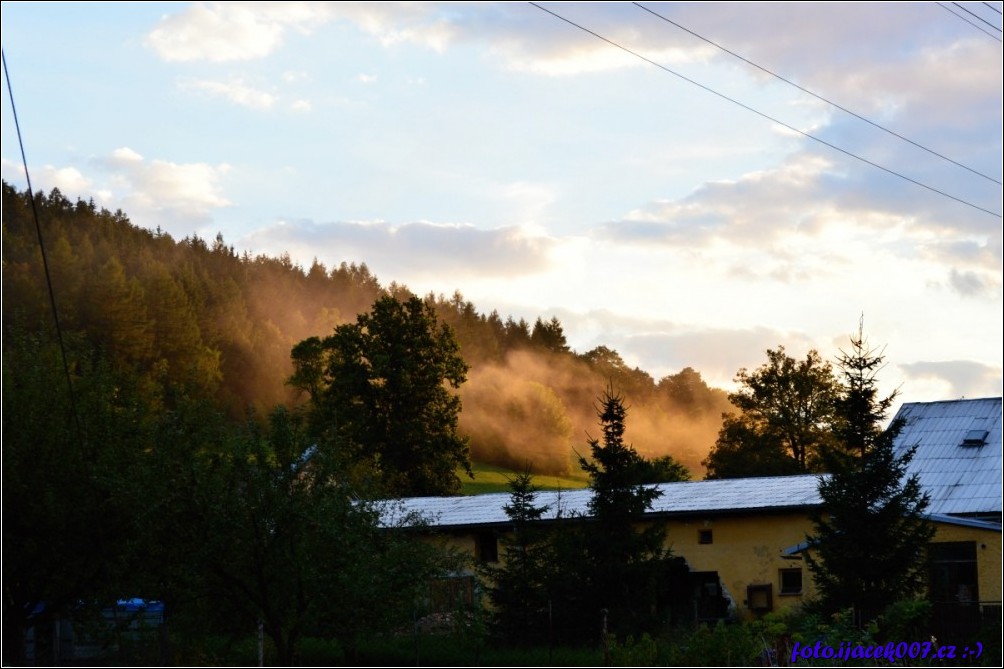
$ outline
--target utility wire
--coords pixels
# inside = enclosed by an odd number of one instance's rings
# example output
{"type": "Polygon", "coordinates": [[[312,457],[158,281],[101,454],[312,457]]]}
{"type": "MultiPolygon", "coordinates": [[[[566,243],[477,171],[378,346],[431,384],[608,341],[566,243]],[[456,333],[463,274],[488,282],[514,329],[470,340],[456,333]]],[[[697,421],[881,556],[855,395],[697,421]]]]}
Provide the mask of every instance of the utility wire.
{"type": "Polygon", "coordinates": [[[34,192],[31,183],[23,142],[16,110],[10,78],[4,52],[0,51],[5,79],[10,100],[27,184],[28,194],[30,202],[43,264],[53,318],[67,383],[71,410],[78,435],[83,440],[83,433],[76,404],[75,395],[54,292],[45,249],[34,192]]]}
{"type": "Polygon", "coordinates": [[[881,165],[792,126],[681,74],[630,49],[621,45],[530,0],[529,4],[611,45],[624,51],[712,94],[730,102],[805,137],[892,175],[967,206],[991,215],[997,218],[1004,218],[1001,214],[972,203],[928,185],[881,165]]]}
{"type": "Polygon", "coordinates": [[[998,185],[1004,185],[999,181],[990,176],[941,154],[893,131],[820,95],[809,90],[790,80],[783,77],[768,69],[763,67],[711,40],[702,36],[667,17],[637,2],[632,3],[638,7],[719,49],[770,75],[818,99],[875,127],[933,155],[986,179],[998,185]]]}
{"type": "Polygon", "coordinates": [[[989,22],[984,19],[970,10],[956,2],[951,3],[966,12],[989,26],[998,32],[1002,32],[1001,28],[1000,28],[989,22]]]}
{"type": "Polygon", "coordinates": [[[994,35],[965,17],[959,14],[941,2],[937,2],[937,4],[957,17],[968,23],[975,28],[986,34],[997,41],[1002,43],[1002,39],[994,35]]]}
{"type": "Polygon", "coordinates": [[[982,2],[982,4],[994,11],[998,14],[1002,14],[1001,10],[1000,10],[986,2],[982,2]]]}

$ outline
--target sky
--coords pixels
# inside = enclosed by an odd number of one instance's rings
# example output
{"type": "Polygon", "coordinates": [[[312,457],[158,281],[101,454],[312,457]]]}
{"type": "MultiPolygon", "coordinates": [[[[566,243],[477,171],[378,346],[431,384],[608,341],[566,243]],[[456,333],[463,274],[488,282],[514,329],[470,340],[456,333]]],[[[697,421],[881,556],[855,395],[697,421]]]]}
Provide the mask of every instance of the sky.
{"type": "MultiPolygon", "coordinates": [[[[460,292],[482,312],[533,320],[557,316],[574,351],[606,345],[657,379],[692,366],[712,385],[732,390],[737,370],[764,364],[767,349],[782,346],[795,358],[814,348],[833,362],[860,327],[887,364],[878,374],[881,390],[904,403],[1002,395],[1002,3],[269,3],[2,3],[2,45],[33,187],[124,211],[134,224],[182,237],[223,238],[239,252],[289,256],[304,267],[363,261],[385,286],[396,281],[421,295],[460,292]]],[[[2,179],[23,189],[26,183],[6,79],[2,121],[2,179]]]]}

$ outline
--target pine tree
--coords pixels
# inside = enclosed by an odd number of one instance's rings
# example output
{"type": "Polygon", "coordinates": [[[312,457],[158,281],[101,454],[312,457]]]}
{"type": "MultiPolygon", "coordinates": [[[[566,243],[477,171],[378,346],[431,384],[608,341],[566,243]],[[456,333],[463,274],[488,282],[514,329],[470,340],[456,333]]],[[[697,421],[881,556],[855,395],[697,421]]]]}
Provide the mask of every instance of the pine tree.
{"type": "Polygon", "coordinates": [[[509,519],[511,533],[499,538],[503,548],[501,563],[488,563],[481,565],[480,571],[491,606],[492,627],[500,639],[509,644],[532,645],[547,641],[549,600],[548,584],[553,555],[546,531],[537,524],[549,507],[535,505],[538,490],[528,469],[509,479],[510,502],[503,507],[509,519]]]}
{"type": "Polygon", "coordinates": [[[897,394],[879,397],[876,378],[885,357],[869,346],[860,327],[857,335],[851,337],[851,351],[837,358],[844,382],[837,401],[836,445],[823,451],[823,462],[829,474],[820,481],[821,508],[813,513],[814,533],[808,537],[810,551],[806,559],[827,610],[832,611],[853,607],[859,624],[871,619],[889,604],[912,595],[922,587],[925,574],[924,549],[935,531],[924,515],[929,502],[916,475],[906,477],[907,467],[914,454],[915,447],[897,456],[893,445],[904,426],[902,420],[893,421],[885,430],[881,426],[897,394]]]}
{"type": "Polygon", "coordinates": [[[591,518],[583,527],[582,541],[585,551],[583,566],[585,585],[589,594],[585,614],[607,610],[610,632],[635,635],[652,629],[658,618],[658,605],[663,593],[663,579],[668,551],[664,548],[665,530],[658,522],[638,530],[645,514],[662,493],[655,487],[643,483],[651,467],[623,438],[627,411],[622,397],[609,386],[601,397],[597,411],[603,431],[603,440],[590,439],[591,461],[580,456],[580,465],[589,475],[593,495],[588,506],[591,518]]]}

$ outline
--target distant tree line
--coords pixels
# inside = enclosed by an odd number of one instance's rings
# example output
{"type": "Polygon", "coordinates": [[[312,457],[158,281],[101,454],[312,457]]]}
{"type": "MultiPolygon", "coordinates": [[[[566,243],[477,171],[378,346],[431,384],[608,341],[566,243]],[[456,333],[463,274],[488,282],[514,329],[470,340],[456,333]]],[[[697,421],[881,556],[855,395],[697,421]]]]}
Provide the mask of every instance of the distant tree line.
{"type": "MultiPolygon", "coordinates": [[[[556,317],[534,325],[478,315],[467,302],[415,297],[399,285],[384,289],[363,265],[344,264],[331,272],[316,262],[306,272],[288,259],[238,254],[219,237],[211,244],[193,236],[181,241],[131,225],[124,213],[99,209],[91,202],[70,202],[57,191],[35,195],[60,326],[56,329],[29,196],[3,184],[3,482],[4,662],[22,664],[27,629],[34,628],[39,661],[60,659],[45,655],[46,637],[57,619],[93,620],[100,608],[125,595],[165,602],[169,639],[186,639],[185,647],[208,634],[245,635],[260,623],[283,665],[295,662],[300,641],[307,635],[336,639],[350,655],[359,635],[393,628],[416,614],[428,576],[452,567],[455,557],[383,528],[373,498],[458,492],[457,470],[470,469],[470,437],[459,429],[460,400],[456,392],[471,366],[522,351],[587,369],[590,364],[569,350],[556,317]]],[[[555,391],[542,387],[536,397],[553,397],[551,420],[565,420],[555,391]]],[[[167,644],[157,662],[177,662],[180,647],[167,644]]],[[[663,459],[663,471],[674,472],[675,461],[663,459]]]]}
{"type": "MultiPolygon", "coordinates": [[[[126,595],[165,602],[168,639],[198,640],[208,634],[243,636],[260,624],[282,664],[294,664],[304,636],[336,639],[350,658],[362,635],[391,631],[418,615],[429,576],[459,567],[458,556],[395,531],[378,499],[458,493],[458,472],[470,471],[472,455],[503,451],[510,462],[532,460],[516,448],[528,435],[552,441],[557,461],[539,444],[529,452],[554,471],[570,459],[590,478],[590,518],[575,519],[555,542],[528,531],[513,539],[526,556],[522,591],[506,592],[507,573],[491,573],[496,603],[520,612],[505,628],[539,627],[542,596],[562,611],[560,637],[573,642],[594,638],[597,612],[606,610],[611,632],[622,635],[663,625],[672,609],[674,564],[657,525],[638,533],[633,527],[659,494],[650,483],[690,478],[685,464],[664,452],[635,450],[625,418],[627,409],[661,442],[671,442],[670,419],[697,421],[733,408],[707,461],[712,476],[743,471],[728,461],[736,452],[766,474],[831,468],[834,483],[823,496],[840,514],[818,518],[819,573],[846,591],[848,522],[879,524],[867,514],[888,504],[901,516],[919,517],[916,485],[900,493],[895,480],[909,460],[891,457],[892,433],[875,428],[890,403],[876,399],[872,374],[879,363],[862,344],[840,360],[844,383],[812,352],[802,364],[775,350],[761,369],[739,372],[740,389],[728,399],[689,368],[656,382],[606,346],[580,354],[570,350],[557,317],[533,323],[482,315],[460,296],[419,298],[400,286],[382,287],[363,265],[344,264],[330,272],[316,261],[306,272],[288,258],[238,255],[221,240],[174,239],[132,226],[125,215],[51,193],[36,195],[60,327],[55,327],[28,195],[3,184],[3,644],[5,664],[22,664],[26,630],[34,627],[39,645],[57,619],[93,620],[97,609],[126,595]],[[589,457],[570,457],[575,411],[600,416],[602,439],[589,439],[589,457]],[[481,420],[465,424],[461,402],[481,420]],[[608,388],[593,413],[596,386],[608,388]]],[[[528,480],[517,479],[509,517],[528,529],[538,514],[528,480]]],[[[914,564],[900,561],[905,580],[886,582],[878,571],[859,582],[888,594],[916,584],[914,564]]],[[[924,536],[924,525],[887,526],[897,537],[924,536]]],[[[180,660],[167,642],[161,662],[180,660]]]]}
{"type": "MultiPolygon", "coordinates": [[[[89,201],[71,202],[56,190],[35,195],[61,326],[80,337],[116,368],[128,368],[146,379],[148,388],[169,387],[172,392],[208,399],[236,421],[250,408],[263,416],[276,404],[292,406],[306,401],[301,388],[286,383],[294,371],[290,350],[309,337],[327,338],[340,325],[351,324],[383,295],[406,301],[416,296],[399,283],[383,286],[362,261],[329,268],[316,260],[307,268],[295,264],[287,254],[276,257],[239,253],[220,236],[210,241],[193,236],[180,240],[133,225],[123,211],[110,212],[89,201]]],[[[570,349],[562,324],[556,317],[516,318],[481,312],[458,291],[448,297],[430,294],[421,298],[453,332],[470,374],[460,393],[464,406],[459,423],[476,461],[519,469],[530,458],[540,473],[567,474],[576,467],[571,445],[593,421],[588,410],[596,389],[612,381],[630,401],[635,415],[633,442],[646,457],[670,456],[696,471],[721,423],[721,414],[732,409],[724,391],[711,387],[690,367],[656,381],[647,372],[629,366],[616,351],[602,345],[580,354],[570,349]],[[527,433],[502,430],[497,419],[506,414],[527,426],[527,433]]],[[[3,183],[4,325],[34,331],[52,328],[52,316],[28,194],[3,183]]]]}

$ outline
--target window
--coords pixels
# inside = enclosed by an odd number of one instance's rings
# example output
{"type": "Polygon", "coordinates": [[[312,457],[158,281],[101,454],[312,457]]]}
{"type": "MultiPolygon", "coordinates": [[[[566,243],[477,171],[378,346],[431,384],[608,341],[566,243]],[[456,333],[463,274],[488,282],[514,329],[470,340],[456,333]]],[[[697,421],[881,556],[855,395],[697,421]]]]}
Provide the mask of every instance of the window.
{"type": "Polygon", "coordinates": [[[929,596],[936,603],[944,603],[967,604],[979,601],[976,542],[934,542],[929,545],[930,573],[929,596]]]}
{"type": "Polygon", "coordinates": [[[772,584],[761,584],[759,585],[749,585],[747,588],[747,605],[750,610],[757,612],[768,612],[772,610],[772,584]]]}
{"type": "Polygon", "coordinates": [[[698,544],[713,544],[713,535],[711,529],[702,529],[698,531],[698,544]]]}
{"type": "Polygon", "coordinates": [[[495,532],[485,531],[476,534],[475,539],[475,558],[482,563],[491,563],[498,562],[498,541],[495,532]]]}
{"type": "Polygon", "coordinates": [[[966,434],[962,442],[961,446],[966,447],[980,447],[985,445],[989,432],[985,430],[975,429],[977,430],[969,430],[966,434]]]}
{"type": "Polygon", "coordinates": [[[802,568],[789,568],[780,570],[780,595],[794,595],[801,594],[803,586],[802,575],[802,568]]]}

